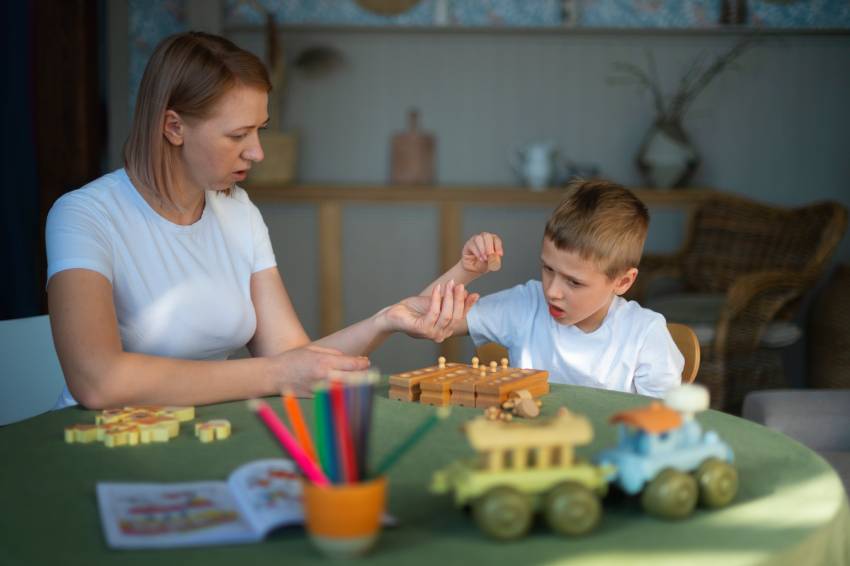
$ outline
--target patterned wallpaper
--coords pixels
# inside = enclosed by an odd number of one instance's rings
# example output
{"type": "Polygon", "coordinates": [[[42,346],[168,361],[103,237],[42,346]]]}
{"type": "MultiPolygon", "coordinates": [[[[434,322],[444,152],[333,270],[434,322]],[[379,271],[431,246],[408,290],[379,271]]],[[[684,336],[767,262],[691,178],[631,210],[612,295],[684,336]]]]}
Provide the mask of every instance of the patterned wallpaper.
{"type": "MultiPolygon", "coordinates": [[[[643,28],[704,28],[718,26],[724,0],[422,0],[407,13],[391,17],[376,15],[364,10],[353,0],[256,0],[276,15],[279,21],[290,24],[426,26],[443,23],[462,26],[551,27],[570,25],[581,27],[643,28]]],[[[850,28],[850,3],[846,0],[727,0],[729,5],[746,2],[747,24],[759,27],[802,28],[850,28]]],[[[260,24],[261,16],[244,0],[225,0],[225,22],[232,24],[260,24]]]]}
{"type": "MultiPolygon", "coordinates": [[[[385,17],[365,11],[353,0],[256,0],[275,13],[279,22],[287,24],[374,26],[423,26],[447,24],[468,27],[557,27],[565,25],[588,28],[708,28],[718,26],[723,0],[422,0],[408,12],[397,16],[385,17]]],[[[145,65],[155,45],[163,38],[186,29],[186,13],[185,0],[129,0],[130,80],[130,108],[134,107],[138,85],[145,65]]],[[[726,0],[733,4],[737,1],[746,1],[747,25],[755,27],[795,29],[837,28],[850,29],[850,0],[726,0]]],[[[264,17],[243,0],[223,0],[223,25],[260,25],[264,17]]]]}
{"type": "Polygon", "coordinates": [[[139,84],[146,64],[156,45],[167,36],[186,30],[186,23],[185,4],[184,0],[128,0],[129,12],[129,77],[130,82],[129,89],[130,109],[134,108],[139,84]]]}
{"type": "MultiPolygon", "coordinates": [[[[258,0],[264,7],[276,14],[278,21],[290,24],[310,24],[372,26],[376,25],[411,26],[425,26],[439,24],[443,14],[447,24],[466,26],[555,26],[561,25],[563,0],[422,0],[406,13],[389,17],[374,14],[362,8],[353,0],[258,0]]],[[[230,23],[260,24],[262,17],[243,0],[226,0],[224,21],[230,23]]]]}

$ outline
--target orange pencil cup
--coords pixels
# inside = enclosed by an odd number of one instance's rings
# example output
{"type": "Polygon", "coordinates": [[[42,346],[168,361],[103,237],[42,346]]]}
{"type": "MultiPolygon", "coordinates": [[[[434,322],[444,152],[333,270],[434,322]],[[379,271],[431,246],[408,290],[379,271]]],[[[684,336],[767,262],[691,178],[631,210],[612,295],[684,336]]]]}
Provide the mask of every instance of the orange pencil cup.
{"type": "Polygon", "coordinates": [[[304,482],[303,500],[307,531],[311,540],[322,553],[333,557],[351,557],[363,554],[371,548],[380,534],[381,522],[385,509],[387,480],[384,476],[367,482],[348,484],[341,484],[319,487],[310,482],[304,482]]]}

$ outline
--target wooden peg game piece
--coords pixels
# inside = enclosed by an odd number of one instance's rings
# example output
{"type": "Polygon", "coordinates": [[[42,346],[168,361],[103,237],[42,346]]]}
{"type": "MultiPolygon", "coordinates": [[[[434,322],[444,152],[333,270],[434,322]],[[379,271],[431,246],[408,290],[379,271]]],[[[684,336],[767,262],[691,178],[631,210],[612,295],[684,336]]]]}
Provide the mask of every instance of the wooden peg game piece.
{"type": "Polygon", "coordinates": [[[469,367],[457,363],[456,366],[449,372],[424,379],[420,384],[421,388],[420,402],[424,404],[428,404],[436,406],[445,406],[449,404],[451,400],[452,385],[458,380],[468,375],[469,367]]]}
{"type": "Polygon", "coordinates": [[[511,392],[521,389],[526,389],[535,398],[549,393],[548,372],[534,369],[513,369],[509,368],[507,372],[500,372],[494,375],[493,379],[480,384],[476,390],[476,407],[485,407],[489,405],[500,405],[509,398],[511,392]]]}
{"type": "Polygon", "coordinates": [[[501,258],[498,254],[494,253],[487,257],[488,271],[493,272],[501,270],[501,258]]]}
{"type": "MultiPolygon", "coordinates": [[[[548,372],[534,369],[509,368],[507,358],[501,358],[501,365],[494,361],[487,365],[481,364],[479,358],[473,357],[470,364],[446,363],[445,358],[441,356],[437,365],[417,370],[391,375],[389,381],[389,398],[411,402],[418,402],[439,406],[451,404],[469,407],[485,408],[492,405],[497,407],[507,400],[513,391],[524,389],[531,399],[549,393],[548,372]]],[[[534,409],[529,404],[524,413],[531,415],[534,409]]]]}
{"type": "Polygon", "coordinates": [[[417,370],[390,375],[389,380],[389,399],[411,402],[416,402],[420,401],[421,389],[420,385],[423,380],[453,371],[457,367],[461,365],[456,363],[445,363],[445,367],[440,368],[438,359],[438,366],[432,366],[417,370]]]}

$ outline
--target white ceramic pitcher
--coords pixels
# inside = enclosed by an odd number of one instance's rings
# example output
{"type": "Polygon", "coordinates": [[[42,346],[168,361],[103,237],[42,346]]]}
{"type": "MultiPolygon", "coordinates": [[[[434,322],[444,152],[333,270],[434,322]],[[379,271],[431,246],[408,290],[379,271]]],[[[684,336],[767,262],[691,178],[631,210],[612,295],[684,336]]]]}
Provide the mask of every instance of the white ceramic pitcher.
{"type": "Polygon", "coordinates": [[[540,191],[552,185],[558,174],[560,160],[557,149],[552,142],[536,142],[516,151],[511,160],[511,165],[516,173],[531,190],[540,191]]]}

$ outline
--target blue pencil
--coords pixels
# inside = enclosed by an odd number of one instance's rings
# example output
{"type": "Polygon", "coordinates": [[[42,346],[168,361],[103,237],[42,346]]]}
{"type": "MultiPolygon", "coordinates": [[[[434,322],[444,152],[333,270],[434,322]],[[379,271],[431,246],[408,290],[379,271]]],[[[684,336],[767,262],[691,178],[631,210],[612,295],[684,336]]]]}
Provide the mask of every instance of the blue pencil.
{"type": "Polygon", "coordinates": [[[364,382],[358,385],[356,394],[360,398],[361,418],[361,426],[358,432],[358,440],[357,444],[358,452],[358,462],[360,469],[360,477],[365,478],[369,472],[368,459],[368,444],[372,423],[372,410],[374,387],[379,375],[376,371],[370,371],[364,382]]]}

